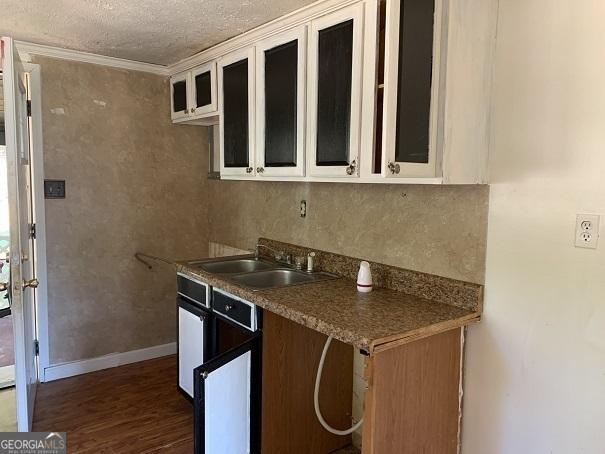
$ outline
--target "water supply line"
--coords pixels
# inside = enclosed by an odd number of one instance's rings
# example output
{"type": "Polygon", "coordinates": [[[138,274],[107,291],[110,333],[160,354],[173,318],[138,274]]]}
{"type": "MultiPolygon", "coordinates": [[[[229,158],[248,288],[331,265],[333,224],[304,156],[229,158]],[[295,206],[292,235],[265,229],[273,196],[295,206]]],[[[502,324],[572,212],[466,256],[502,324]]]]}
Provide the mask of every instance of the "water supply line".
{"type": "Polygon", "coordinates": [[[333,338],[329,336],[324,346],[320,360],[316,377],[314,392],[314,406],[317,417],[322,426],[330,433],[341,436],[349,435],[359,429],[363,423],[363,418],[350,428],[345,430],[339,430],[332,427],[326,422],[321,413],[319,405],[319,392],[321,379],[325,360],[328,351],[333,338]]]}

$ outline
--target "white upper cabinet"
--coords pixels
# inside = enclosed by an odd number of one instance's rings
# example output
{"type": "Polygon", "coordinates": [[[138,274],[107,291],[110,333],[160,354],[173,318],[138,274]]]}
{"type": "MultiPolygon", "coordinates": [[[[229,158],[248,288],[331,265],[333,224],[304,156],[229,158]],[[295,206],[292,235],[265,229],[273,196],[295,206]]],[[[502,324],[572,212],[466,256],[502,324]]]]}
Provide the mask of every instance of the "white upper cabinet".
{"type": "Polygon", "coordinates": [[[220,175],[227,179],[420,184],[487,184],[487,159],[490,140],[490,106],[494,61],[498,0],[322,0],[215,46],[170,67],[172,117],[174,122],[201,125],[220,124],[220,175]]]}
{"type": "Polygon", "coordinates": [[[363,29],[364,3],[358,3],[313,20],[309,39],[307,111],[307,155],[308,175],[313,177],[357,178],[359,174],[360,131],[362,80],[363,29]]]}
{"type": "Polygon", "coordinates": [[[387,0],[385,17],[384,86],[378,85],[379,94],[383,88],[382,124],[377,125],[382,147],[378,150],[381,176],[387,181],[424,182],[448,184],[466,184],[487,183],[487,161],[489,141],[490,98],[494,57],[497,13],[497,0],[387,0]]]}
{"type": "Polygon", "coordinates": [[[200,65],[192,70],[180,73],[172,77],[170,81],[171,89],[171,117],[174,122],[182,122],[186,121],[195,124],[207,125],[218,123],[217,79],[216,74],[216,63],[213,61],[200,65]]]}
{"type": "Polygon", "coordinates": [[[256,175],[262,177],[304,176],[305,168],[304,163],[305,135],[305,122],[306,50],[306,26],[300,26],[268,38],[256,44],[256,123],[257,127],[256,140],[256,175]]]}
{"type": "Polygon", "coordinates": [[[235,177],[250,177],[255,175],[255,90],[255,50],[253,46],[232,52],[219,59],[218,64],[219,107],[220,123],[220,169],[221,175],[235,177]]]}

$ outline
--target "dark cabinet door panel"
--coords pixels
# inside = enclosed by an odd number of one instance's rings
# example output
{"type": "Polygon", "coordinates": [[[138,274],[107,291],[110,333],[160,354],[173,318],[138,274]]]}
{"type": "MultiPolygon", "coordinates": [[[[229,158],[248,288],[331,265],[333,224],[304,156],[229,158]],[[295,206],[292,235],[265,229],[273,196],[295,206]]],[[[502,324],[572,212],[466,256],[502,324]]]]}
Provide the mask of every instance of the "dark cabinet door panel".
{"type": "Polygon", "coordinates": [[[179,81],[173,82],[173,91],[172,95],[173,99],[173,111],[178,112],[187,110],[187,85],[185,80],[181,80],[179,81]]]}
{"type": "Polygon", "coordinates": [[[353,19],[319,31],[318,56],[317,130],[316,157],[317,166],[347,165],[349,161],[350,127],[351,119],[352,65],[353,53],[353,19]]]}
{"type": "Polygon", "coordinates": [[[248,81],[248,58],[223,67],[223,111],[224,133],[224,167],[249,167],[249,128],[248,81]]]}
{"type": "Polygon", "coordinates": [[[429,132],[433,54],[433,38],[435,3],[430,0],[406,0],[401,2],[400,13],[399,44],[399,63],[397,105],[397,121],[395,158],[397,162],[421,163],[429,163],[429,132]]]}
{"type": "Polygon", "coordinates": [[[297,94],[298,82],[297,78],[298,64],[298,41],[294,40],[265,52],[265,137],[264,142],[265,158],[264,167],[295,167],[297,163],[297,94]]]}
{"type": "Polygon", "coordinates": [[[195,76],[196,98],[196,107],[201,107],[212,104],[211,81],[211,71],[207,71],[202,73],[195,76]]]}

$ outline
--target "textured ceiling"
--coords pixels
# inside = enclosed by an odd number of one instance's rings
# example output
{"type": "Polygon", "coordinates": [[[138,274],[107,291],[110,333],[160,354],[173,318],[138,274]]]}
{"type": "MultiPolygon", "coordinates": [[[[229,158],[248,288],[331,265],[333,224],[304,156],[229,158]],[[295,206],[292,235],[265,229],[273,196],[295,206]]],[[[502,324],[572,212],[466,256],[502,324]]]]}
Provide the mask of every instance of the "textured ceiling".
{"type": "Polygon", "coordinates": [[[227,39],[315,1],[314,0],[137,0],[3,0],[0,12],[0,36],[10,36],[19,40],[144,62],[165,65],[171,64],[227,39]]]}

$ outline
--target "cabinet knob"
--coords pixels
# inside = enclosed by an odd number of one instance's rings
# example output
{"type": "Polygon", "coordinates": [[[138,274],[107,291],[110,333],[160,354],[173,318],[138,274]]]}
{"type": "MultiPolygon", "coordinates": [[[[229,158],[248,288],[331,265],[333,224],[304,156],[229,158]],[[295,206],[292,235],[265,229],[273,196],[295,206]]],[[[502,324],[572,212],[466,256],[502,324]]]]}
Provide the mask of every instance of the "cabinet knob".
{"type": "Polygon", "coordinates": [[[191,113],[194,113],[195,112],[195,108],[192,107],[190,110],[191,113]]]}
{"type": "Polygon", "coordinates": [[[258,172],[256,173],[262,173],[264,172],[264,168],[262,167],[257,167],[256,171],[258,172]]]}
{"type": "Polygon", "coordinates": [[[355,173],[356,167],[356,159],[352,160],[349,166],[347,166],[346,171],[347,175],[352,175],[355,173]]]}
{"type": "Polygon", "coordinates": [[[250,174],[251,172],[252,174],[253,169],[252,167],[248,167],[247,169],[246,167],[246,173],[250,174]]]}
{"type": "Polygon", "coordinates": [[[387,166],[391,173],[392,174],[399,174],[400,172],[400,165],[396,163],[390,162],[389,161],[388,166],[387,166]]]}
{"type": "Polygon", "coordinates": [[[225,312],[227,312],[231,311],[234,307],[234,306],[230,304],[226,304],[225,307],[225,312]]]}

